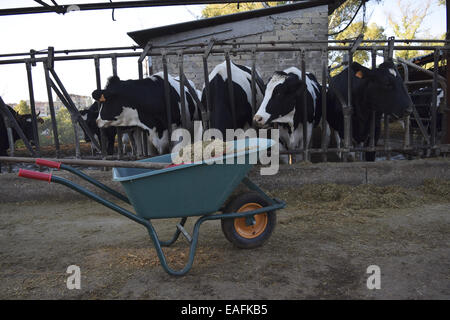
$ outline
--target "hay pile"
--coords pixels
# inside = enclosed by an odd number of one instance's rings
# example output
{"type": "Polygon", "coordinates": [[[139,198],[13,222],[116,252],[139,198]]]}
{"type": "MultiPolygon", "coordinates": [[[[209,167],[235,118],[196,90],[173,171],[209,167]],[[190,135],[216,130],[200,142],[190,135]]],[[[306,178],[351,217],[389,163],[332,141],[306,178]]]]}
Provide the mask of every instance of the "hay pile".
{"type": "Polygon", "coordinates": [[[425,179],[423,186],[421,187],[421,191],[429,197],[439,201],[439,200],[444,201],[450,201],[450,180],[432,179],[427,179],[426,181],[425,179]]]}
{"type": "Polygon", "coordinates": [[[404,188],[397,186],[391,186],[383,187],[371,185],[362,185],[356,186],[332,184],[321,184],[317,185],[309,184],[296,188],[289,188],[272,192],[275,196],[284,200],[288,203],[288,206],[298,209],[322,209],[335,211],[340,210],[356,210],[367,209],[390,208],[402,208],[414,206],[424,202],[423,197],[419,196],[404,188]]]}
{"type": "Polygon", "coordinates": [[[234,145],[234,141],[225,141],[218,139],[207,141],[198,141],[193,144],[190,144],[180,149],[180,150],[176,156],[171,159],[174,164],[179,164],[183,163],[194,162],[220,157],[227,154],[236,153],[254,148],[257,146],[246,146],[243,148],[239,148],[235,149],[234,145]]]}

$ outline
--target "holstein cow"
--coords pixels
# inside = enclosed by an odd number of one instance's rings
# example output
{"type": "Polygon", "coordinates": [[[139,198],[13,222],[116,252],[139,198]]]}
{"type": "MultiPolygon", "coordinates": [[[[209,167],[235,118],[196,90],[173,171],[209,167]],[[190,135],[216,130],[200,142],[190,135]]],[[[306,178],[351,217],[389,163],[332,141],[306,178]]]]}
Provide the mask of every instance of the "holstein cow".
{"type": "MultiPolygon", "coordinates": [[[[33,141],[33,135],[32,118],[31,114],[19,115],[14,109],[7,105],[6,106],[14,117],[28,140],[32,143],[33,141]]],[[[7,131],[3,117],[2,117],[0,113],[0,156],[7,156],[7,151],[9,148],[9,143],[7,131]]],[[[20,139],[19,135],[14,128],[12,129],[14,142],[20,139]]],[[[0,173],[1,171],[1,162],[0,164],[0,173]]]]}
{"type": "MultiPolygon", "coordinates": [[[[80,113],[82,117],[93,134],[96,135],[101,145],[102,142],[100,138],[100,129],[97,125],[96,121],[98,117],[99,111],[99,102],[94,102],[88,109],[82,110],[81,109],[80,113]]],[[[116,132],[116,127],[110,127],[106,128],[105,127],[106,145],[107,155],[112,155],[114,152],[114,144],[116,132]]],[[[84,132],[85,141],[90,142],[91,140],[88,135],[84,132]]]]}
{"type": "MultiPolygon", "coordinates": [[[[343,103],[347,103],[348,81],[348,73],[350,69],[352,79],[352,90],[351,94],[352,100],[353,113],[351,117],[352,137],[353,142],[359,145],[363,145],[368,146],[370,142],[369,138],[371,117],[372,111],[375,111],[375,145],[380,137],[381,120],[382,114],[392,115],[397,118],[403,117],[406,112],[411,112],[412,101],[407,92],[402,79],[393,61],[389,60],[379,65],[380,66],[373,70],[369,69],[355,62],[336,76],[331,78],[327,95],[327,121],[332,129],[338,132],[340,139],[344,139],[344,126],[343,103]]],[[[375,161],[375,152],[366,152],[366,161],[375,161]]]]}
{"type": "MultiPolygon", "coordinates": [[[[411,93],[411,97],[414,104],[425,128],[430,135],[431,133],[432,109],[432,87],[425,87],[415,91],[411,93]]],[[[436,109],[436,132],[437,134],[441,133],[442,129],[442,114],[436,109]]],[[[437,102],[436,104],[438,109],[441,104],[445,102],[444,96],[444,92],[441,88],[437,88],[437,102]]],[[[411,127],[415,128],[419,128],[417,121],[411,116],[411,127]]]]}
{"type": "MultiPolygon", "coordinates": [[[[210,109],[210,127],[220,130],[225,140],[226,129],[234,129],[231,103],[227,81],[228,77],[226,63],[225,61],[216,66],[209,75],[209,83],[211,104],[210,109]]],[[[251,68],[230,62],[231,75],[233,88],[235,111],[236,128],[248,129],[252,124],[252,110],[251,103],[252,99],[251,84],[251,68]]],[[[256,101],[258,105],[262,98],[264,93],[264,84],[260,76],[256,72],[256,101]]],[[[206,92],[204,88],[203,89],[201,101],[203,105],[206,105],[206,92]]]]}
{"type": "MultiPolygon", "coordinates": [[[[268,82],[263,100],[258,110],[253,119],[255,124],[260,127],[268,126],[272,123],[278,123],[280,132],[280,150],[291,150],[303,148],[303,136],[304,110],[306,107],[307,117],[307,134],[306,141],[308,147],[311,137],[311,135],[314,124],[319,122],[321,117],[321,87],[314,75],[310,73],[306,73],[306,79],[302,80],[302,71],[295,67],[291,67],[282,71],[275,71],[268,82]],[[304,102],[304,94],[306,91],[306,106],[304,102]]],[[[292,155],[293,162],[302,159],[303,155],[292,155]]],[[[286,162],[285,157],[282,158],[286,162]]]]}
{"type": "MultiPolygon", "coordinates": [[[[148,132],[149,150],[150,155],[169,153],[168,123],[165,98],[163,73],[161,72],[141,80],[130,80],[122,81],[116,75],[110,78],[104,90],[95,90],[92,94],[93,98],[100,103],[100,112],[96,121],[99,128],[104,128],[114,126],[137,126],[148,132]]],[[[173,77],[169,75],[168,79],[170,87],[170,96],[171,106],[172,130],[181,126],[181,109],[179,89],[179,84],[173,77]]],[[[188,129],[192,128],[194,120],[198,120],[200,117],[197,107],[187,89],[185,87],[185,96],[187,121],[186,125],[188,129]]]]}

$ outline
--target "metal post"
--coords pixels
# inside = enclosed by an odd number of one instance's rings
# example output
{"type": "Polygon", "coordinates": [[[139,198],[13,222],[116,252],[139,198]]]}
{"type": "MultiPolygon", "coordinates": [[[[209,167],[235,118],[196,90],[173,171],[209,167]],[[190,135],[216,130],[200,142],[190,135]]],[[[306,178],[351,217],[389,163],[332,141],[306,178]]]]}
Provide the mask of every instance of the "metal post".
{"type": "Polygon", "coordinates": [[[56,151],[56,158],[60,158],[60,147],[58,134],[56,118],[52,93],[50,82],[50,78],[49,74],[48,63],[44,62],[43,64],[44,68],[45,78],[46,82],[47,92],[49,104],[49,109],[51,117],[52,125],[52,129],[54,138],[54,142],[56,151]]]}
{"type": "Polygon", "coordinates": [[[252,60],[251,79],[251,89],[252,97],[251,101],[252,113],[252,119],[253,117],[253,116],[256,112],[256,98],[257,94],[256,87],[256,51],[254,48],[252,51],[252,60]]]}
{"type": "Polygon", "coordinates": [[[99,91],[101,88],[101,84],[100,67],[100,60],[97,54],[94,58],[95,69],[96,79],[96,86],[99,91]]]}
{"type": "Polygon", "coordinates": [[[227,74],[227,81],[229,97],[229,100],[231,112],[233,123],[233,128],[235,129],[237,128],[236,115],[235,102],[234,95],[234,91],[232,79],[231,64],[229,52],[229,50],[225,50],[225,55],[227,74]]]}
{"type": "MultiPolygon", "coordinates": [[[[450,69],[449,65],[450,61],[450,50],[446,50],[446,77],[447,81],[446,92],[447,92],[446,97],[446,102],[445,104],[447,108],[446,114],[445,112],[443,121],[445,125],[442,129],[446,128],[446,143],[450,144],[450,99],[448,96],[450,93],[450,69]]],[[[446,40],[450,40],[450,6],[449,1],[446,1],[446,27],[447,25],[446,31],[447,29],[446,36],[446,40]]]]}
{"type": "Polygon", "coordinates": [[[120,161],[123,157],[123,141],[122,143],[123,132],[121,127],[116,127],[117,136],[118,142],[118,158],[120,161]]]}
{"type": "Polygon", "coordinates": [[[117,74],[117,55],[115,54],[111,54],[111,60],[112,66],[113,76],[117,76],[118,72],[117,74]]]}
{"type": "Polygon", "coordinates": [[[328,144],[325,143],[327,139],[327,128],[328,124],[327,119],[327,103],[326,99],[327,99],[326,93],[327,83],[327,63],[328,51],[323,49],[322,54],[322,86],[321,90],[322,100],[322,106],[316,106],[316,108],[322,108],[322,128],[321,147],[323,151],[322,156],[322,161],[327,163],[327,154],[328,144]]]}
{"type": "Polygon", "coordinates": [[[435,148],[436,142],[436,135],[437,113],[437,79],[438,73],[439,51],[435,49],[434,54],[434,64],[432,88],[432,93],[431,114],[431,146],[435,148]]]}
{"type": "Polygon", "coordinates": [[[143,62],[146,56],[148,55],[152,45],[150,41],[146,43],[146,45],[141,54],[138,60],[138,65],[139,79],[143,79],[143,62]]]}
{"type": "Polygon", "coordinates": [[[352,106],[352,77],[351,66],[353,58],[352,52],[350,50],[348,53],[348,81],[347,104],[347,108],[343,108],[344,122],[344,147],[346,150],[343,155],[344,162],[348,161],[348,151],[350,147],[351,141],[351,128],[352,106]]]}
{"type": "MultiPolygon", "coordinates": [[[[307,161],[308,160],[308,156],[307,133],[308,132],[307,127],[308,122],[307,103],[307,88],[305,88],[302,98],[303,102],[303,161],[307,161]]],[[[303,80],[306,86],[307,79],[306,81],[306,70],[305,55],[305,51],[301,49],[300,53],[301,61],[301,70],[302,82],[303,80]]]]}
{"type": "MultiPolygon", "coordinates": [[[[185,97],[184,72],[184,68],[183,63],[184,57],[182,52],[180,52],[178,56],[179,68],[179,73],[180,93],[180,100],[181,112],[180,111],[181,118],[181,122],[182,128],[187,129],[186,105],[185,97]]],[[[193,128],[188,128],[191,129],[193,128]]],[[[192,131],[191,134],[193,133],[192,131]]]]}
{"type": "Polygon", "coordinates": [[[203,58],[203,62],[204,80],[205,85],[204,90],[205,95],[206,99],[206,111],[207,119],[204,119],[204,122],[208,125],[203,129],[207,130],[206,129],[210,128],[211,124],[210,120],[210,116],[212,109],[211,101],[210,96],[210,90],[209,75],[207,61],[207,56],[206,58],[204,54],[203,58]]]}
{"type": "Polygon", "coordinates": [[[166,107],[167,116],[168,132],[169,148],[171,149],[172,144],[171,140],[172,128],[172,120],[170,92],[170,87],[168,79],[168,74],[167,59],[166,53],[167,52],[163,51],[162,56],[163,71],[164,77],[164,88],[166,107]]]}
{"type": "MultiPolygon", "coordinates": [[[[370,126],[370,148],[375,148],[375,129],[376,113],[375,111],[371,111],[370,126]]],[[[372,67],[371,65],[372,70],[375,70],[376,68],[376,62],[377,54],[377,50],[373,49],[372,49],[371,53],[372,63],[372,67]]]]}
{"type": "Polygon", "coordinates": [[[78,128],[76,115],[72,114],[71,115],[71,120],[73,127],[74,131],[75,149],[75,157],[76,159],[80,159],[81,157],[80,147],[79,136],[79,132],[78,128]]]}
{"type": "Polygon", "coordinates": [[[30,106],[32,118],[33,140],[35,145],[36,151],[37,154],[40,155],[40,146],[38,130],[37,123],[37,118],[35,106],[34,91],[33,87],[32,74],[32,69],[31,62],[27,60],[26,65],[27,76],[30,101],[30,106]]]}

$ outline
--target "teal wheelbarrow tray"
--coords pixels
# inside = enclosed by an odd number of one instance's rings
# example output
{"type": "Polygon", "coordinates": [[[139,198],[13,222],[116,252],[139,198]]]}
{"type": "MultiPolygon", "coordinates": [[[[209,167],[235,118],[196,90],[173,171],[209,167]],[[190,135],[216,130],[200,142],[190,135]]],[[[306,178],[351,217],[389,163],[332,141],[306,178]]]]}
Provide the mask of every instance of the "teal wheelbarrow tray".
{"type": "Polygon", "coordinates": [[[276,224],[276,215],[275,211],[285,207],[285,202],[268,196],[246,176],[256,161],[258,153],[270,147],[275,141],[256,138],[235,141],[236,152],[221,157],[223,164],[217,163],[217,158],[173,166],[171,153],[139,161],[145,162],[168,163],[167,167],[161,169],[113,168],[113,180],[121,183],[125,191],[126,195],[112,189],[71,166],[43,159],[36,159],[37,165],[69,171],[110,194],[116,198],[132,205],[136,212],[131,212],[112,202],[71,181],[51,174],[21,169],[18,176],[62,184],[144,226],[150,235],[163,268],[171,275],[184,275],[190,270],[194,261],[200,227],[203,222],[210,220],[221,220],[222,231],[227,239],[238,247],[250,249],[260,246],[269,238],[276,224]],[[182,270],[174,270],[168,266],[162,247],[172,245],[178,238],[180,234],[184,235],[190,244],[188,261],[182,270]],[[170,218],[182,218],[176,225],[176,230],[172,238],[167,241],[160,240],[151,222],[152,219],[167,219],[170,218]],[[192,216],[201,216],[196,220],[191,236],[184,228],[187,218],[192,216]],[[241,194],[229,200],[230,196],[240,183],[244,183],[251,191],[241,194]]]}

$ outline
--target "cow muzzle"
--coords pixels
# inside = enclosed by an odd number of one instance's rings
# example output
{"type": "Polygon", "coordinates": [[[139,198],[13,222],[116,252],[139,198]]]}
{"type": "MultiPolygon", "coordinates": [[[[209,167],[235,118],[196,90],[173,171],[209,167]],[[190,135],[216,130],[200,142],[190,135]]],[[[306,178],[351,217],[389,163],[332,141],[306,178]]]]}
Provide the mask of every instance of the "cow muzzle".
{"type": "Polygon", "coordinates": [[[253,119],[253,122],[255,126],[261,128],[265,126],[266,122],[263,117],[259,115],[255,115],[253,119]]]}

